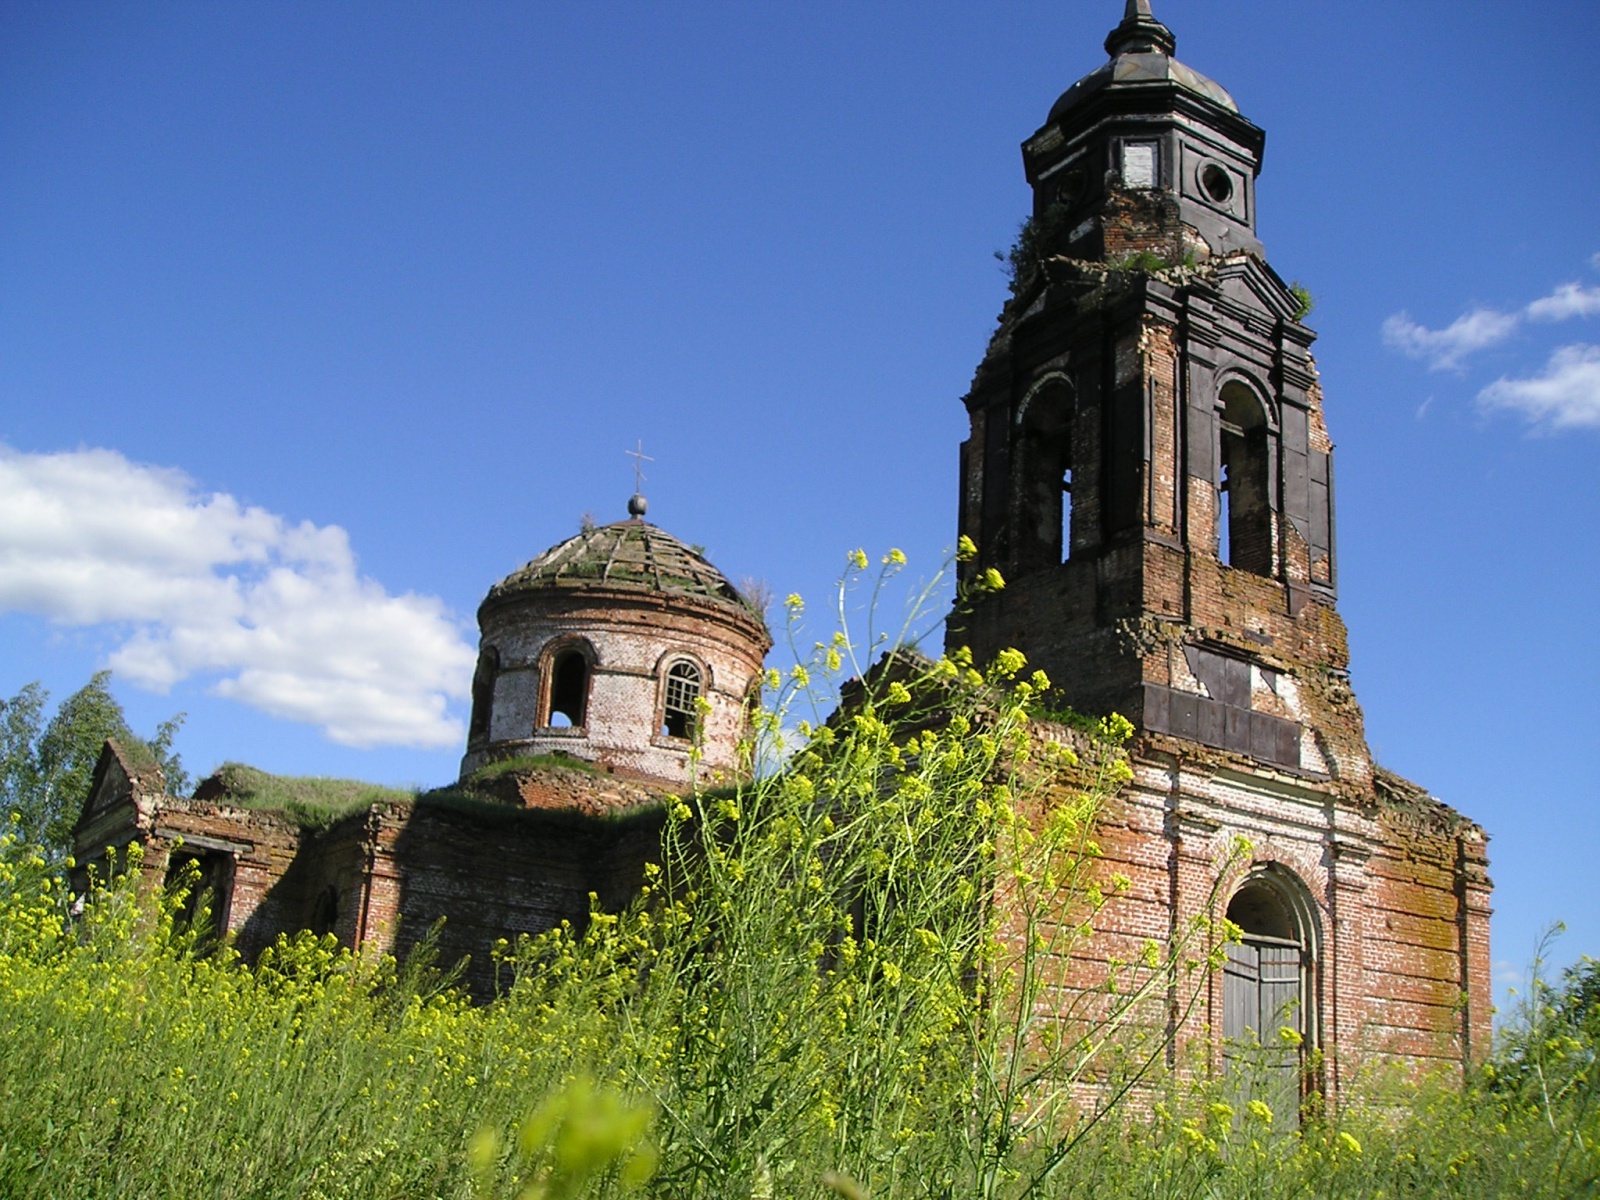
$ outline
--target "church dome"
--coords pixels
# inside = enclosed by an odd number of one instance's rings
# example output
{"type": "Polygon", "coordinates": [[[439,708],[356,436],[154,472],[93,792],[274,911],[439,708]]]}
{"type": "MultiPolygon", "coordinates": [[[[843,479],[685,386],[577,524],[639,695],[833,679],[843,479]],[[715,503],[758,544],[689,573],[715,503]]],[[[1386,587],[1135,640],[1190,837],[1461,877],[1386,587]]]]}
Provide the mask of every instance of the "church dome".
{"type": "Polygon", "coordinates": [[[591,527],[545,551],[489,589],[486,604],[524,593],[549,588],[639,590],[709,601],[735,608],[748,617],[755,609],[702,554],[655,526],[636,517],[606,525],[591,527]]]}
{"type": "Polygon", "coordinates": [[[1129,91],[1174,85],[1236,114],[1240,111],[1230,94],[1218,83],[1173,58],[1177,41],[1169,29],[1152,16],[1149,0],[1128,0],[1125,18],[1107,37],[1106,49],[1112,60],[1072,85],[1053,105],[1047,121],[1055,125],[1072,109],[1092,95],[1108,90],[1129,91]]]}
{"type": "Polygon", "coordinates": [[[494,761],[557,755],[652,787],[681,788],[697,770],[726,776],[742,769],[739,747],[758,699],[764,657],[772,642],[763,615],[703,554],[643,519],[645,500],[637,494],[629,503],[630,519],[585,529],[542,553],[491,587],[479,609],[480,649],[462,777],[467,777],[494,761]]]}
{"type": "Polygon", "coordinates": [[[1206,99],[1232,113],[1239,113],[1236,102],[1220,84],[1166,54],[1153,52],[1122,54],[1073,84],[1053,105],[1048,118],[1049,123],[1058,123],[1072,109],[1091,95],[1107,89],[1130,89],[1144,86],[1172,84],[1206,99]]]}

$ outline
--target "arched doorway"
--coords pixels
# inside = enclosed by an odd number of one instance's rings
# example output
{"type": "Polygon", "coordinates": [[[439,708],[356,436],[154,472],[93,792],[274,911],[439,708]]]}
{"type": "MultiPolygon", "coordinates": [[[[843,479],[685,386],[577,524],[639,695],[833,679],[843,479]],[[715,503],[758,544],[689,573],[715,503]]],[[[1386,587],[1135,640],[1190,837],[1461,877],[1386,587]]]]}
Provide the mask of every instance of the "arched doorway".
{"type": "Polygon", "coordinates": [[[1229,901],[1226,917],[1242,931],[1239,942],[1228,946],[1223,978],[1221,1026],[1225,1072],[1243,1100],[1258,1099],[1267,1103],[1281,1120],[1294,1121],[1300,1108],[1306,1057],[1314,1039],[1312,1015],[1315,918],[1301,882],[1279,867],[1267,867],[1252,873],[1229,901]]]}

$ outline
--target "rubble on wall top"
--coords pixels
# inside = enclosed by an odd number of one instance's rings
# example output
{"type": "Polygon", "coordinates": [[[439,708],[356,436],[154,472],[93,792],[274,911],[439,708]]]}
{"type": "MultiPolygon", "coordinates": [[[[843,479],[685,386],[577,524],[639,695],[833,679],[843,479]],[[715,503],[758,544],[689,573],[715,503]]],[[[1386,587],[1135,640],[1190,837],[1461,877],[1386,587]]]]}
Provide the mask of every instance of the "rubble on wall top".
{"type": "Polygon", "coordinates": [[[1437,825],[1444,833],[1455,834],[1479,827],[1453,807],[1434,796],[1421,786],[1390,770],[1373,764],[1373,782],[1378,799],[1392,809],[1402,811],[1437,825]]]}

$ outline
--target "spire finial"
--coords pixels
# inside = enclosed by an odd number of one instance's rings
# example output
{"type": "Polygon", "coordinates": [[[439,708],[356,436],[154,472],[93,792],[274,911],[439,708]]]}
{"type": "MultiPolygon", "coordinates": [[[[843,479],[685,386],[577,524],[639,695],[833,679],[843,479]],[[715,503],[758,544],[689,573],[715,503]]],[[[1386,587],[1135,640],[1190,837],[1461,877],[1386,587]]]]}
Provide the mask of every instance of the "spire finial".
{"type": "Polygon", "coordinates": [[[642,464],[646,461],[654,461],[653,457],[642,453],[642,439],[636,439],[636,449],[623,452],[634,460],[634,467],[636,479],[635,493],[629,499],[627,509],[631,518],[642,518],[647,512],[647,502],[642,492],[642,488],[646,478],[642,464]]]}
{"type": "Polygon", "coordinates": [[[1128,53],[1159,53],[1169,56],[1175,53],[1176,41],[1171,31],[1153,16],[1150,0],[1126,0],[1124,17],[1121,23],[1109,33],[1105,43],[1106,52],[1113,57],[1128,53]]]}

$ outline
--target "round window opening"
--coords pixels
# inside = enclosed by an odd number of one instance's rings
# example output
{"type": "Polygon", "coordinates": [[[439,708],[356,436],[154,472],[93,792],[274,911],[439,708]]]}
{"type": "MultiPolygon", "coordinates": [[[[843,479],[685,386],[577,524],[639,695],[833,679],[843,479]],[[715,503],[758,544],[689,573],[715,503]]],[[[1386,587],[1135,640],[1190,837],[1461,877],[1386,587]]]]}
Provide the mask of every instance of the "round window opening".
{"type": "Polygon", "coordinates": [[[1214,163],[1203,166],[1200,175],[1200,182],[1203,189],[1213,202],[1221,204],[1230,200],[1233,194],[1233,184],[1228,172],[1220,166],[1214,163]]]}

